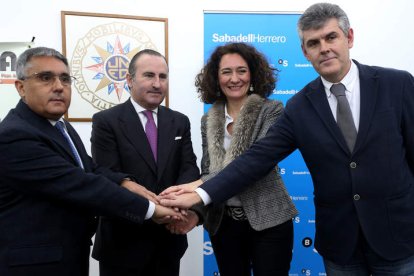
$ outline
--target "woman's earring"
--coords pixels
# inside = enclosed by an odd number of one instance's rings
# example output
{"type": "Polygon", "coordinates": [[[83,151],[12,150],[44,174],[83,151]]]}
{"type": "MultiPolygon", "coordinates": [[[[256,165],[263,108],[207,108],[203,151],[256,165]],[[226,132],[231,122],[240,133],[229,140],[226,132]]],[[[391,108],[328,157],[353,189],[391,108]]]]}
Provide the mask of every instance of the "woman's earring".
{"type": "Polygon", "coordinates": [[[217,90],[216,95],[218,98],[219,96],[220,98],[221,94],[220,90],[217,90]]]}
{"type": "Polygon", "coordinates": [[[254,88],[252,84],[251,84],[249,88],[250,93],[251,92],[254,92],[254,88]]]}

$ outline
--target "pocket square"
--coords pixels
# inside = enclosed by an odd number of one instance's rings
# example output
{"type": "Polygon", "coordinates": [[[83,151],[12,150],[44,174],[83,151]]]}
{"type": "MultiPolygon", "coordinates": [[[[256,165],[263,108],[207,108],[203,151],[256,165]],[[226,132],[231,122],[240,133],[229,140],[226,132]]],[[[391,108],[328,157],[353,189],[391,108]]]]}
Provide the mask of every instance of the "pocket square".
{"type": "Polygon", "coordinates": [[[182,136],[177,136],[176,135],[175,140],[179,140],[182,139],[182,136]]]}

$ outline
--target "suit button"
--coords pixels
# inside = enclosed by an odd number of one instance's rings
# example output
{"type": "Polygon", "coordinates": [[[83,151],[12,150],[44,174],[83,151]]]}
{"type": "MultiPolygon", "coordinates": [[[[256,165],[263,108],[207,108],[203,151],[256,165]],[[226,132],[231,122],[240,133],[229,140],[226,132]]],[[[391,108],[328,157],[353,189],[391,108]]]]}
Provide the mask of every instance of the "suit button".
{"type": "Polygon", "coordinates": [[[351,162],[350,164],[350,168],[355,169],[357,166],[356,162],[351,162]]]}
{"type": "Polygon", "coordinates": [[[360,200],[360,195],[359,194],[355,194],[353,197],[354,200],[356,201],[360,200]]]}

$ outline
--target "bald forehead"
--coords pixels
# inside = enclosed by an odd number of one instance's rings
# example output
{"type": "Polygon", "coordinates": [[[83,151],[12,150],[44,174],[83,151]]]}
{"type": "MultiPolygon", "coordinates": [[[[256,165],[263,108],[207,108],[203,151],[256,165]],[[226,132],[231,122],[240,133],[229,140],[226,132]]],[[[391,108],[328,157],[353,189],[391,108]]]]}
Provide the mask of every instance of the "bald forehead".
{"type": "Polygon", "coordinates": [[[164,57],[162,56],[147,54],[145,53],[138,57],[136,61],[135,60],[135,65],[136,69],[140,68],[138,67],[143,65],[158,64],[164,64],[168,72],[168,65],[164,57]]]}

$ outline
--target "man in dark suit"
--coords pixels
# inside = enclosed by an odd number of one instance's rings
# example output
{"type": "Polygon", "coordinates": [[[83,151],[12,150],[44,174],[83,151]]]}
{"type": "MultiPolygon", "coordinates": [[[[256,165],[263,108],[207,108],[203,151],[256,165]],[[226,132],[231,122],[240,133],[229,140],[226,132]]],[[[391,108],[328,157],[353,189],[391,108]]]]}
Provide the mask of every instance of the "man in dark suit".
{"type": "Polygon", "coordinates": [[[61,118],[69,106],[71,98],[71,84],[74,77],[70,77],[67,59],[56,51],[49,48],[39,47],[26,50],[18,59],[16,68],[18,80],[14,83],[22,99],[15,109],[11,110],[0,125],[0,276],[25,276],[29,275],[56,276],[87,276],[89,272],[89,257],[91,242],[96,226],[95,216],[102,215],[115,216],[135,224],[140,224],[152,216],[159,222],[163,222],[162,217],[178,215],[175,211],[149,203],[149,199],[157,202],[155,195],[142,187],[138,190],[146,199],[118,186],[118,184],[132,185],[132,181],[124,180],[130,175],[122,173],[115,173],[105,168],[96,166],[87,154],[80,138],[72,126],[61,118]],[[53,126],[60,125],[60,131],[53,126]]]}
{"type": "MultiPolygon", "coordinates": [[[[349,58],[349,49],[353,47],[354,34],[344,11],[336,5],[324,3],[313,5],[306,10],[298,22],[298,28],[304,54],[320,75],[289,100],[282,116],[270,129],[267,136],[252,146],[250,150],[232,163],[216,177],[200,186],[198,193],[188,193],[172,199],[161,200],[162,204],[187,207],[203,199],[206,204],[211,199],[213,203],[224,201],[264,175],[280,161],[296,149],[300,150],[313,179],[316,216],[316,248],[323,258],[328,275],[414,275],[414,78],[409,72],[363,65],[349,58]],[[345,101],[335,98],[337,90],[329,91],[334,84],[344,87],[345,101]],[[348,131],[340,127],[344,120],[343,103],[351,111],[347,125],[348,131]]],[[[182,186],[187,190],[192,190],[190,186],[182,186]]]]}
{"type": "MultiPolygon", "coordinates": [[[[160,105],[168,91],[168,67],[165,58],[158,52],[149,49],[138,52],[131,60],[127,80],[132,97],[124,103],[104,111],[98,113],[93,116],[92,147],[92,155],[97,163],[117,171],[121,171],[131,174],[137,182],[156,194],[168,187],[177,183],[184,183],[199,179],[199,171],[193,151],[191,140],[189,119],[184,115],[160,105]]],[[[141,225],[137,225],[113,218],[101,217],[96,237],[92,256],[99,261],[101,276],[135,275],[150,276],[179,276],[180,260],[187,247],[187,240],[185,235],[176,235],[171,233],[163,226],[148,222],[141,225]]],[[[198,223],[198,217],[194,212],[188,211],[188,222],[183,225],[171,225],[167,228],[181,228],[185,226],[188,231],[198,223]]]]}

